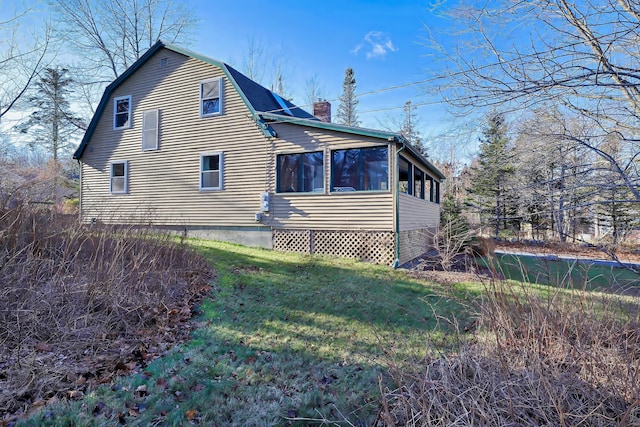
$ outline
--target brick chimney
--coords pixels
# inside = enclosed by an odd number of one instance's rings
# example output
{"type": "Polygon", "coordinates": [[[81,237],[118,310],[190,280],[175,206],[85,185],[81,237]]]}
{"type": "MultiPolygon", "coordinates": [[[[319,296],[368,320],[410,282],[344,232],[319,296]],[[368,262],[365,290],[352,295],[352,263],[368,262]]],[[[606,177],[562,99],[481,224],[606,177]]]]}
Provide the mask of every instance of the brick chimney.
{"type": "Polygon", "coordinates": [[[325,99],[320,99],[313,103],[313,115],[323,122],[331,123],[331,104],[325,99]]]}

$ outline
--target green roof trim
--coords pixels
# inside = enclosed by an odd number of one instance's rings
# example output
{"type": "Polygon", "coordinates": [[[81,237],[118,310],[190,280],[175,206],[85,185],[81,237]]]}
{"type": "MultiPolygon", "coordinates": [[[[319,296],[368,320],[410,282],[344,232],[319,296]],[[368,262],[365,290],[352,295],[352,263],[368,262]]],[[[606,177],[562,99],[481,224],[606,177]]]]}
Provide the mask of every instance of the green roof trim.
{"type": "Polygon", "coordinates": [[[341,124],[329,123],[317,120],[311,120],[284,116],[271,113],[260,113],[259,111],[258,115],[268,122],[288,123],[301,126],[312,127],[327,130],[382,139],[391,142],[402,145],[428,169],[435,174],[438,179],[443,180],[447,178],[428,160],[399,133],[342,125],[341,124]]]}

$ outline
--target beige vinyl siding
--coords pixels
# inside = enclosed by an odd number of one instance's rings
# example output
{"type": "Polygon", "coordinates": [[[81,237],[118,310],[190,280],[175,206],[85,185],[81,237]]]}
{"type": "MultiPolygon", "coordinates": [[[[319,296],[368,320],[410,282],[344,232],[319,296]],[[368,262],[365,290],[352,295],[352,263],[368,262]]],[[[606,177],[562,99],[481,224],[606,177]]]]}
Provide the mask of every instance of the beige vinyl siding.
{"type": "Polygon", "coordinates": [[[267,141],[252,120],[248,109],[228,78],[216,67],[165,49],[161,50],[114,91],[82,158],[82,214],[85,221],[95,218],[117,222],[150,222],[169,225],[256,226],[255,214],[259,209],[260,193],[265,190],[265,169],[267,158],[267,141]],[[224,77],[222,115],[200,118],[199,81],[215,77],[224,77]],[[200,191],[200,154],[223,152],[223,191],[200,191]],[[159,109],[159,149],[152,151],[142,151],[142,111],[159,109]],[[113,195],[109,191],[109,163],[113,160],[128,160],[128,194],[113,195]],[[132,128],[123,130],[113,130],[113,97],[132,95],[132,128]],[[162,58],[169,59],[166,67],[159,66],[162,58]]]}
{"type": "Polygon", "coordinates": [[[272,208],[272,214],[264,223],[275,228],[286,228],[324,230],[393,230],[393,199],[391,193],[360,193],[354,192],[328,195],[277,195],[273,197],[272,208]]]}
{"type": "Polygon", "coordinates": [[[440,219],[440,205],[406,194],[399,194],[399,209],[400,231],[404,231],[431,228],[437,227],[440,219]]]}
{"type": "MultiPolygon", "coordinates": [[[[323,230],[394,230],[394,212],[393,195],[391,191],[330,193],[331,175],[330,177],[331,151],[337,149],[384,146],[389,147],[387,142],[374,138],[288,124],[272,124],[279,137],[272,142],[274,154],[271,159],[273,173],[269,175],[268,186],[270,192],[275,193],[272,198],[272,209],[264,223],[278,229],[285,228],[323,230]],[[324,154],[324,193],[276,193],[276,158],[278,154],[298,153],[322,150],[324,154]]],[[[392,163],[393,149],[389,155],[389,162],[392,163]]]]}
{"type": "Polygon", "coordinates": [[[437,179],[407,151],[404,150],[399,153],[412,164],[414,168],[416,167],[422,171],[425,175],[425,199],[402,193],[398,195],[399,199],[399,213],[400,231],[427,229],[432,229],[439,224],[440,216],[440,205],[429,201],[429,191],[427,183],[427,177],[431,176],[436,181],[437,179]]]}

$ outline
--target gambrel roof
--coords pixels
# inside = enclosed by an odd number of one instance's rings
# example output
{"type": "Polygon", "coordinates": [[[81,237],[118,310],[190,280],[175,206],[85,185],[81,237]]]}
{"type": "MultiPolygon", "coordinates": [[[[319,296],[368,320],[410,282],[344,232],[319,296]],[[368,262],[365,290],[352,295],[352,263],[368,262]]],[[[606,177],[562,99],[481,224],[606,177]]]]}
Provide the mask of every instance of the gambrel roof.
{"type": "Polygon", "coordinates": [[[227,64],[180,47],[158,41],[130,67],[111,83],[105,90],[96,111],[79,146],[73,155],[73,159],[81,159],[102,115],[109,104],[114,91],[139,69],[157,52],[163,48],[207,63],[220,68],[241,97],[256,122],[266,137],[277,137],[276,132],[268,123],[290,123],[296,125],[378,138],[401,145],[417,158],[440,179],[445,179],[444,175],[398,133],[363,128],[323,122],[311,114],[244,75],[227,64]]]}
{"type": "MultiPolygon", "coordinates": [[[[217,60],[195,53],[183,48],[158,41],[130,67],[111,83],[106,88],[97,109],[81,142],[73,156],[74,160],[81,158],[88,143],[91,138],[99,120],[110,100],[113,92],[153,56],[157,51],[164,48],[215,66],[221,69],[240,95],[254,117],[258,118],[257,112],[271,112],[285,116],[313,120],[319,120],[312,115],[245,76],[227,64],[217,60]]],[[[275,136],[275,132],[263,123],[258,122],[266,136],[275,136]]]]}

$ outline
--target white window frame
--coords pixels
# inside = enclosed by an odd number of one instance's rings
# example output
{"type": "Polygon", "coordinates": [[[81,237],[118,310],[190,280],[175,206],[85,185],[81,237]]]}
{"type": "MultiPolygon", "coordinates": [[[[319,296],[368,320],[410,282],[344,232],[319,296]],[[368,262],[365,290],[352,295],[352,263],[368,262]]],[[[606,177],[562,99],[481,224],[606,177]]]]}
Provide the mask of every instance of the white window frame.
{"type": "Polygon", "coordinates": [[[159,111],[161,111],[157,109],[155,110],[149,110],[143,111],[142,128],[142,151],[149,151],[158,150],[159,144],[159,122],[160,116],[159,111]],[[147,118],[149,114],[155,114],[155,127],[149,128],[147,118]],[[149,141],[150,135],[154,135],[155,143],[154,145],[149,147],[145,147],[145,143],[149,141]]]}
{"type": "Polygon", "coordinates": [[[222,77],[218,77],[216,78],[208,79],[200,81],[199,86],[199,99],[200,103],[199,107],[200,115],[202,118],[222,115],[223,109],[223,90],[222,77]],[[203,87],[205,83],[217,82],[219,86],[218,107],[218,111],[216,112],[205,114],[203,110],[204,101],[216,98],[204,98],[203,93],[203,87]]]}
{"type": "Polygon", "coordinates": [[[113,112],[113,129],[116,130],[123,129],[127,129],[132,127],[132,98],[130,94],[126,96],[114,97],[113,112]],[[116,126],[117,123],[116,118],[118,114],[117,108],[118,102],[122,100],[128,100],[128,112],[127,110],[128,120],[124,126],[116,126]]]}
{"type": "Polygon", "coordinates": [[[199,187],[200,191],[219,191],[223,189],[223,181],[224,159],[223,152],[215,152],[201,153],[200,156],[199,181],[199,187]],[[219,175],[219,185],[216,187],[203,187],[203,173],[208,172],[203,170],[204,162],[204,157],[219,156],[219,167],[218,171],[219,175]]]}
{"type": "Polygon", "coordinates": [[[109,162],[110,186],[110,194],[127,194],[129,189],[128,186],[128,160],[117,160],[109,162]],[[114,166],[120,164],[124,164],[124,174],[123,191],[114,191],[113,184],[114,178],[118,178],[121,176],[114,176],[114,166]]]}

